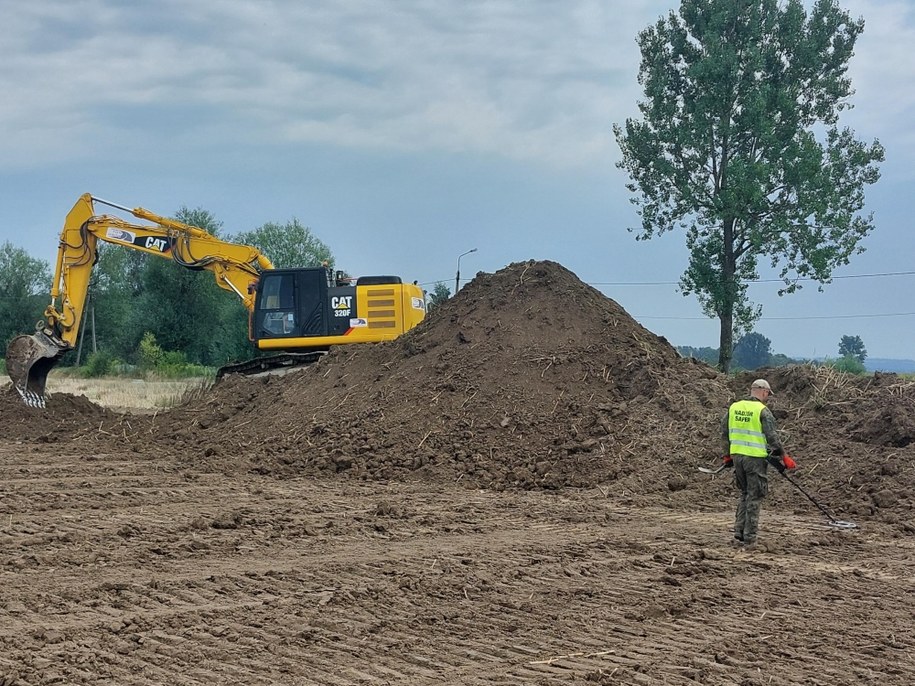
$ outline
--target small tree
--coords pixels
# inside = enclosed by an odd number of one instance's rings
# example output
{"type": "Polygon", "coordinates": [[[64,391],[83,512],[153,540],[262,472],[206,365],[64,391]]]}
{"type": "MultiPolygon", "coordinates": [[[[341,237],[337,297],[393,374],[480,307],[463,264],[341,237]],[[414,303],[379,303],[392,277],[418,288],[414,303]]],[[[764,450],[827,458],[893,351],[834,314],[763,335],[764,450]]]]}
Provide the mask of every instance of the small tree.
{"type": "Polygon", "coordinates": [[[734,360],[737,365],[744,369],[750,370],[765,366],[769,363],[771,355],[771,342],[767,337],[755,332],[747,334],[740,338],[734,348],[734,360]]]}
{"type": "Polygon", "coordinates": [[[448,300],[451,294],[449,289],[445,283],[440,281],[435,283],[432,293],[429,296],[427,306],[429,310],[434,308],[448,300]]]}
{"type": "Polygon", "coordinates": [[[860,336],[852,336],[846,335],[841,338],[838,349],[839,355],[845,357],[852,357],[863,364],[867,356],[867,352],[860,336]]]}
{"type": "Polygon", "coordinates": [[[165,353],[157,342],[154,334],[150,332],[144,332],[137,351],[138,364],[141,369],[145,371],[153,371],[161,362],[165,353]]]}

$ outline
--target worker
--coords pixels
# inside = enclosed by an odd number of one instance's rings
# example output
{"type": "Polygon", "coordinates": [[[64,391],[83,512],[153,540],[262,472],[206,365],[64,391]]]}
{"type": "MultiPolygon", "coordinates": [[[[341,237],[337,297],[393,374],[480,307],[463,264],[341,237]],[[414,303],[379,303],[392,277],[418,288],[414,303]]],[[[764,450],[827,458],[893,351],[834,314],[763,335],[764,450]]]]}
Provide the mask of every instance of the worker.
{"type": "Polygon", "coordinates": [[[727,452],[735,471],[735,480],[739,493],[734,528],[734,545],[747,548],[755,547],[762,499],[767,495],[768,487],[767,470],[769,463],[781,471],[795,466],[793,460],[784,453],[776,428],[775,417],[765,404],[769,397],[774,396],[770,384],[764,379],[756,379],[751,385],[749,397],[732,403],[721,421],[721,436],[727,446],[727,452]]]}
{"type": "Polygon", "coordinates": [[[336,287],[336,281],[333,272],[328,260],[324,259],[321,264],[325,271],[326,280],[329,287],[336,287]]]}

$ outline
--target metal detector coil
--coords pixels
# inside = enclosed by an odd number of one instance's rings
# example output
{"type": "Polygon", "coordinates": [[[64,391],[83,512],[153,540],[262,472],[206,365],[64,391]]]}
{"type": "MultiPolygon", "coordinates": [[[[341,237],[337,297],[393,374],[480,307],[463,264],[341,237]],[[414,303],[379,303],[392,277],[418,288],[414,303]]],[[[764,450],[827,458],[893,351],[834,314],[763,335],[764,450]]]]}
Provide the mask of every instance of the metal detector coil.
{"type": "Polygon", "coordinates": [[[858,525],[854,522],[838,520],[832,520],[827,522],[827,525],[834,528],[846,530],[857,529],[858,525]]]}
{"type": "Polygon", "coordinates": [[[717,474],[724,470],[728,465],[724,465],[716,469],[712,469],[704,467],[697,467],[698,471],[708,474],[717,474]]]}

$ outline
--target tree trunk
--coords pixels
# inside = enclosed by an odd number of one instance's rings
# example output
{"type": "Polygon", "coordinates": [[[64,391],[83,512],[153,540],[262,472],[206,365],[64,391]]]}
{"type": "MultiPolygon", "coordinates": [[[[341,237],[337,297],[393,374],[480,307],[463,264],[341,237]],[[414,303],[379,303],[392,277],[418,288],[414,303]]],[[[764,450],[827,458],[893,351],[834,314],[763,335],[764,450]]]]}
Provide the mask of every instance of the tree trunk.
{"type": "Polygon", "coordinates": [[[729,312],[720,314],[720,323],[719,356],[718,369],[724,373],[729,373],[733,355],[733,323],[732,306],[727,308],[729,312]]]}
{"type": "Polygon", "coordinates": [[[736,258],[734,248],[734,218],[728,218],[723,221],[722,230],[723,241],[721,259],[722,299],[719,312],[720,326],[719,351],[719,359],[718,368],[724,373],[728,373],[730,369],[733,355],[733,321],[734,307],[737,297],[737,289],[735,281],[736,269],[736,258]]]}
{"type": "Polygon", "coordinates": [[[92,341],[93,353],[98,353],[96,334],[94,304],[91,309],[91,317],[92,337],[92,341]]]}

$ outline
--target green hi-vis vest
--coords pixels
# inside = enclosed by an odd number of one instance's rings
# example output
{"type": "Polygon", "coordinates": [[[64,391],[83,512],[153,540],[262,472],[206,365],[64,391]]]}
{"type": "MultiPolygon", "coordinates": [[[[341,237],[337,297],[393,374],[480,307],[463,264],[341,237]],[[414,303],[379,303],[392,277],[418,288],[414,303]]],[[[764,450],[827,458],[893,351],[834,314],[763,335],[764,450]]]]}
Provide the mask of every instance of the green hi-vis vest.
{"type": "Polygon", "coordinates": [[[767,457],[767,442],[762,429],[760,415],[765,406],[761,402],[746,400],[741,400],[732,404],[729,409],[728,429],[730,448],[730,453],[763,458],[767,457]]]}

